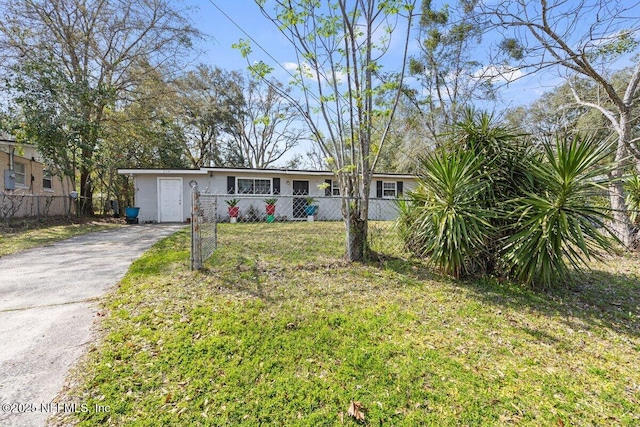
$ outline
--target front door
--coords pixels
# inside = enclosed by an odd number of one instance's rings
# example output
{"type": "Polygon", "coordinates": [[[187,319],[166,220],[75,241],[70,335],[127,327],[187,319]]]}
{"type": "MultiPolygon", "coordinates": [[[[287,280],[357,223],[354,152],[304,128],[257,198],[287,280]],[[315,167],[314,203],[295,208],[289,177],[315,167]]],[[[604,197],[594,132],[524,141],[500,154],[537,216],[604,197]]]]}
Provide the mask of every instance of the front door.
{"type": "Polygon", "coordinates": [[[158,185],[159,215],[158,222],[183,222],[182,191],[182,178],[159,178],[158,185]]]}
{"type": "Polygon", "coordinates": [[[306,218],[306,213],[305,209],[307,204],[306,198],[309,194],[309,181],[303,181],[293,180],[293,219],[301,219],[306,218]],[[294,197],[296,196],[306,196],[304,197],[294,197]]]}

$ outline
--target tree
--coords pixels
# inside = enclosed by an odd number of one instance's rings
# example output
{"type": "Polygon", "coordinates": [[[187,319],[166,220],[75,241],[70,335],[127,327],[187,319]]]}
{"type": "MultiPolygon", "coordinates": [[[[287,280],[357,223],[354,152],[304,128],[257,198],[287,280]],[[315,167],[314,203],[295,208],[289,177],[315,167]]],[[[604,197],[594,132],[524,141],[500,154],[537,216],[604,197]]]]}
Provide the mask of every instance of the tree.
{"type": "Polygon", "coordinates": [[[474,8],[477,0],[460,0],[454,7],[446,4],[439,9],[433,7],[432,1],[422,1],[418,35],[419,55],[412,57],[410,63],[410,74],[419,82],[419,89],[406,88],[405,93],[412,104],[417,115],[411,120],[418,120],[426,131],[427,140],[432,146],[439,145],[444,133],[464,116],[465,109],[478,100],[495,99],[491,78],[485,78],[479,70],[482,64],[477,60],[473,53],[482,38],[483,28],[475,19],[474,8]]]}
{"type": "Polygon", "coordinates": [[[285,88],[281,83],[274,81],[268,83],[256,78],[249,78],[244,89],[244,108],[234,120],[230,133],[248,166],[254,168],[267,168],[280,160],[302,141],[309,138],[305,130],[297,128],[303,122],[303,118],[296,107],[290,101],[290,88],[285,88]]]}
{"type": "Polygon", "coordinates": [[[237,122],[245,107],[245,102],[242,91],[243,80],[241,74],[235,71],[229,72],[213,66],[200,65],[194,70],[189,72],[177,81],[178,99],[177,108],[175,114],[184,138],[184,152],[192,167],[197,167],[221,166],[225,165],[225,150],[226,144],[223,138],[224,133],[233,133],[237,127],[237,122]]]}
{"type": "MultiPolygon", "coordinates": [[[[347,258],[351,261],[365,260],[368,254],[368,204],[372,176],[391,125],[402,88],[411,26],[416,0],[363,0],[352,2],[341,0],[325,3],[309,0],[275,0],[273,12],[267,11],[265,0],[257,0],[262,12],[287,38],[298,54],[294,82],[304,98],[295,104],[305,119],[317,144],[326,157],[339,182],[347,234],[347,258]],[[385,72],[383,60],[396,52],[401,52],[395,60],[401,69],[396,72],[385,72]],[[396,37],[402,40],[392,48],[391,42],[396,37]],[[406,29],[397,36],[401,24],[406,24],[406,29]]],[[[263,78],[272,69],[264,63],[251,65],[251,70],[263,78]]],[[[247,42],[242,42],[237,45],[246,57],[252,51],[247,42]]]]}
{"type": "Polygon", "coordinates": [[[612,182],[609,186],[609,196],[614,219],[613,226],[616,234],[626,246],[630,246],[632,238],[630,223],[626,210],[622,179],[629,154],[640,160],[640,139],[632,136],[632,122],[637,110],[634,101],[640,87],[640,60],[634,54],[639,51],[640,43],[637,39],[640,22],[637,18],[640,8],[640,4],[618,0],[582,0],[574,3],[561,0],[518,0],[510,2],[485,2],[481,4],[481,15],[492,25],[502,31],[504,36],[499,45],[500,49],[516,62],[514,67],[526,73],[557,70],[564,76],[568,84],[574,85],[577,77],[585,78],[594,83],[598,97],[594,96],[595,102],[583,98],[577,89],[573,91],[575,102],[583,106],[597,110],[608,120],[617,137],[617,142],[615,158],[617,166],[611,173],[612,182]],[[617,87],[612,80],[612,65],[619,64],[621,60],[630,60],[633,64],[629,78],[623,88],[617,87]]]}
{"type": "MultiPolygon", "coordinates": [[[[130,71],[142,62],[171,69],[190,51],[192,37],[200,36],[168,0],[54,0],[43,2],[28,0],[1,0],[0,7],[5,12],[0,25],[0,50],[4,54],[0,62],[25,84],[41,88],[45,96],[50,96],[47,105],[38,103],[38,95],[32,90],[27,92],[28,97],[19,99],[21,105],[30,104],[31,113],[24,116],[25,120],[36,120],[29,125],[33,139],[42,150],[64,157],[61,152],[70,150],[79,170],[80,188],[85,213],[93,213],[92,201],[93,191],[92,175],[94,154],[101,148],[106,109],[114,107],[132,85],[135,74],[130,71]],[[55,115],[57,121],[46,128],[43,138],[37,123],[38,117],[47,117],[46,110],[65,113],[55,115]]],[[[19,91],[26,87],[19,83],[13,87],[19,91]]]]}
{"type": "MultiPolygon", "coordinates": [[[[177,101],[176,91],[171,82],[165,81],[168,77],[161,67],[155,68],[143,63],[137,70],[136,86],[129,89],[127,97],[119,102],[118,110],[108,110],[108,119],[104,125],[104,136],[100,149],[94,156],[96,183],[96,189],[102,196],[105,202],[116,198],[123,208],[134,201],[129,178],[118,174],[117,168],[187,168],[188,164],[183,152],[183,137],[174,117],[174,107],[177,101]]],[[[110,207],[108,202],[105,206],[105,213],[110,207]]]]}

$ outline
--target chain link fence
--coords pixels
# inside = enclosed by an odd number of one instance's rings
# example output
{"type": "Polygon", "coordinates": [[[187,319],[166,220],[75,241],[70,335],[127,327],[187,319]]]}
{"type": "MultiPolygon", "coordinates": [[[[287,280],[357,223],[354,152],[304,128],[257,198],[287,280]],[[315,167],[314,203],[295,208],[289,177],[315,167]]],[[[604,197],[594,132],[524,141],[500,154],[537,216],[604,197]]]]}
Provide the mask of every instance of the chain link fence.
{"type": "MultiPolygon", "coordinates": [[[[339,196],[311,197],[304,195],[295,196],[245,195],[215,195],[201,193],[194,187],[192,202],[192,269],[200,269],[216,248],[224,248],[227,255],[240,259],[251,259],[260,264],[265,262],[278,264],[279,260],[307,265],[333,263],[345,259],[349,229],[344,219],[352,205],[339,196]]],[[[406,256],[403,245],[394,226],[399,213],[396,199],[371,198],[369,202],[368,245],[374,254],[386,256],[406,256]]]]}
{"type": "Polygon", "coordinates": [[[7,225],[13,220],[19,218],[35,218],[39,220],[59,216],[70,216],[76,212],[75,204],[75,200],[68,196],[20,194],[0,192],[0,221],[7,225]]]}

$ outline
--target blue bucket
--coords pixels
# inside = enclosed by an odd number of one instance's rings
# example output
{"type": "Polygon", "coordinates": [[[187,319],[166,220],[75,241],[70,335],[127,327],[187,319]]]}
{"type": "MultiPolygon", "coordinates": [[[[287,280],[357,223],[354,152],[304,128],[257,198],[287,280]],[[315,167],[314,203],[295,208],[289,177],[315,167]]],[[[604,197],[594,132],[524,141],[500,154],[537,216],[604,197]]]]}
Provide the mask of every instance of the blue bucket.
{"type": "Polygon", "coordinates": [[[125,210],[125,214],[126,218],[137,218],[139,213],[140,208],[138,207],[126,207],[125,210]]]}

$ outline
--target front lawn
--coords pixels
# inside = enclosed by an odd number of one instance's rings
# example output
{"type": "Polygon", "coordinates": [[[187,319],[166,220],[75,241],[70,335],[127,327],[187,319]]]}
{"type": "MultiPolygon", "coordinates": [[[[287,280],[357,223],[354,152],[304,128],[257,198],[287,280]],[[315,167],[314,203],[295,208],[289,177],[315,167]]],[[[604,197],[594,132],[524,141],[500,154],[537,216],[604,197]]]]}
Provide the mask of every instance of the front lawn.
{"type": "Polygon", "coordinates": [[[177,426],[293,425],[496,426],[543,426],[640,425],[640,260],[636,257],[612,259],[608,265],[599,265],[569,288],[544,295],[498,280],[457,282],[434,275],[418,261],[404,259],[396,252],[373,264],[347,264],[340,260],[343,249],[340,223],[276,223],[272,224],[220,224],[219,233],[220,248],[207,263],[208,271],[193,273],[189,271],[189,235],[187,229],[158,244],[134,264],[125,278],[105,302],[101,338],[75,372],[74,384],[62,401],[106,407],[110,410],[78,412],[56,422],[78,422],[84,426],[104,425],[177,426]],[[360,402],[365,421],[358,421],[348,413],[352,402],[360,402]]]}

